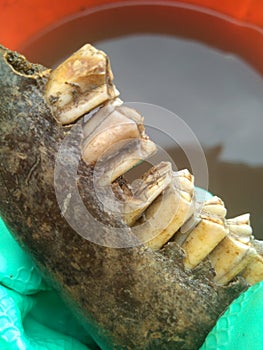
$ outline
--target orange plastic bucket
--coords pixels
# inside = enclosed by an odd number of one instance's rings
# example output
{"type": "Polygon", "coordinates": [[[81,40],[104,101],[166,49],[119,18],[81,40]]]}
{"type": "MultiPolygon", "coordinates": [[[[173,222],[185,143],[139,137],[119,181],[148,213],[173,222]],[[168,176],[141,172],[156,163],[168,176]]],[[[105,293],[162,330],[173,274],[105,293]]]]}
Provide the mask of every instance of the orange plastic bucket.
{"type": "MultiPolygon", "coordinates": [[[[0,16],[1,20],[0,35],[0,42],[12,49],[17,49],[30,38],[54,23],[74,14],[102,5],[116,3],[121,3],[118,1],[110,0],[64,0],[63,3],[56,1],[52,1],[40,0],[36,1],[30,0],[20,0],[18,1],[3,1],[1,5],[1,11],[0,16]]],[[[179,2],[185,4],[190,4],[213,10],[249,24],[255,25],[263,28],[263,2],[256,0],[185,0],[179,2]]],[[[122,3],[138,3],[143,1],[124,0],[122,3]]],[[[161,2],[159,1],[151,0],[151,3],[161,2]]],[[[173,3],[177,1],[165,1],[173,3]]]]}

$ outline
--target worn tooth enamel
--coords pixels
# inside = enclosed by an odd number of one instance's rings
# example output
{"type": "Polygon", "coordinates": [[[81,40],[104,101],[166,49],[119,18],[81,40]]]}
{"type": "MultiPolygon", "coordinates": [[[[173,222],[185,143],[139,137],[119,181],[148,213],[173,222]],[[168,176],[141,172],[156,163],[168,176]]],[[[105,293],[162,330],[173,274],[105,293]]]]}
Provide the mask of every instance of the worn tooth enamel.
{"type": "Polygon", "coordinates": [[[184,169],[173,173],[174,181],[174,186],[175,186],[180,190],[185,191],[183,192],[188,192],[192,194],[193,185],[194,179],[193,175],[186,169],[184,169]]]}
{"type": "Polygon", "coordinates": [[[193,202],[194,192],[193,177],[191,178],[192,182],[191,181],[192,186],[188,185],[189,191],[189,196],[186,200],[184,195],[182,197],[182,191],[177,188],[182,185],[180,181],[184,182],[184,176],[178,176],[176,182],[174,182],[170,185],[166,187],[162,194],[157,198],[145,212],[145,220],[144,225],[138,225],[133,227],[132,230],[137,237],[149,247],[155,250],[159,249],[171,239],[174,234],[193,213],[194,209],[193,202]]]}
{"type": "Polygon", "coordinates": [[[171,163],[167,162],[162,162],[156,166],[151,168],[148,172],[144,174],[140,181],[135,182],[135,185],[131,185],[130,188],[132,194],[131,198],[125,198],[125,205],[124,210],[123,219],[129,226],[133,225],[146,209],[161,193],[172,181],[172,170],[171,163]]]}
{"type": "Polygon", "coordinates": [[[156,145],[148,139],[132,139],[128,140],[121,141],[111,147],[108,152],[105,153],[96,164],[95,172],[97,179],[97,185],[101,187],[107,186],[109,185],[120,176],[127,172],[133,167],[150,156],[155,153],[156,149],[156,145]]]}
{"type": "Polygon", "coordinates": [[[202,210],[203,213],[207,212],[208,213],[212,215],[215,215],[221,218],[225,218],[227,211],[224,205],[224,203],[219,197],[215,196],[209,200],[204,203],[202,210]]]}
{"type": "Polygon", "coordinates": [[[83,128],[83,132],[84,138],[82,146],[82,159],[88,164],[94,163],[112,146],[122,141],[138,138],[138,139],[142,138],[146,140],[149,138],[145,134],[143,123],[143,117],[134,110],[120,104],[120,101],[110,101],[93,115],[85,124],[83,128]]]}
{"type": "Polygon", "coordinates": [[[250,215],[248,214],[244,214],[234,218],[226,220],[226,222],[229,228],[231,234],[237,239],[243,242],[244,243],[248,243],[251,241],[252,237],[252,229],[250,225],[250,215]]]}
{"type": "Polygon", "coordinates": [[[103,52],[94,48],[92,45],[86,44],[51,72],[45,91],[45,98],[47,103],[50,107],[54,117],[59,122],[63,124],[68,124],[73,122],[81,116],[108,100],[115,98],[119,93],[112,82],[113,78],[108,56],[103,52]]]}
{"type": "Polygon", "coordinates": [[[221,218],[210,215],[204,214],[200,214],[200,221],[187,236],[182,246],[186,254],[184,261],[185,267],[189,269],[193,268],[199,264],[226,236],[228,232],[224,222],[221,218]]]}
{"type": "Polygon", "coordinates": [[[253,257],[252,261],[250,262],[246,268],[242,271],[241,275],[245,278],[248,283],[252,285],[263,280],[263,250],[262,241],[253,240],[253,246],[256,250],[257,251],[257,255],[253,257]]]}
{"type": "Polygon", "coordinates": [[[209,257],[216,274],[215,277],[215,281],[219,284],[225,285],[229,282],[250,264],[250,263],[257,254],[256,249],[235,239],[235,238],[231,236],[227,236],[214,250],[209,257]]]}

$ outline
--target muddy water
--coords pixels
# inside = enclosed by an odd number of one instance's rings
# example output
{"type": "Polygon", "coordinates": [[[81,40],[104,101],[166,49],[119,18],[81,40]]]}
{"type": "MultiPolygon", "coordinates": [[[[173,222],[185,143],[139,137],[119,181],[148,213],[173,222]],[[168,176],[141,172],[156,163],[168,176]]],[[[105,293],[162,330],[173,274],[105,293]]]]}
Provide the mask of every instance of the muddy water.
{"type": "MultiPolygon", "coordinates": [[[[54,66],[67,55],[86,42],[90,42],[109,53],[115,77],[116,85],[121,91],[122,99],[128,101],[139,101],[155,104],[173,111],[189,125],[203,146],[207,159],[209,174],[209,190],[223,198],[227,206],[229,217],[251,211],[251,219],[255,235],[263,239],[263,136],[263,34],[256,29],[230,21],[215,14],[201,12],[195,8],[189,9],[178,6],[168,6],[144,5],[142,0],[141,5],[105,8],[92,13],[85,11],[48,29],[22,47],[22,51],[35,61],[39,61],[48,66],[54,66]]],[[[180,147],[159,133],[152,135],[156,142],[166,149],[172,157],[178,168],[191,167],[180,147]]],[[[146,124],[151,125],[151,116],[146,115],[146,124]]]]}

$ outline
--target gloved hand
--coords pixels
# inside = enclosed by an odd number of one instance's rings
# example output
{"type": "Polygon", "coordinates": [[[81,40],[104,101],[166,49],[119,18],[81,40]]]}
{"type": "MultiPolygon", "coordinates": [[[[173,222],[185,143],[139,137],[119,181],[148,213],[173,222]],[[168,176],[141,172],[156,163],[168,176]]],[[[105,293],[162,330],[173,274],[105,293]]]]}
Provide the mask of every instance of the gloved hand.
{"type": "MultiPolygon", "coordinates": [[[[0,350],[7,350],[63,350],[85,350],[97,347],[90,337],[86,338],[86,333],[70,313],[54,291],[50,289],[42,279],[30,257],[26,255],[14,240],[0,219],[0,284],[0,330],[0,350]]],[[[218,321],[216,325],[207,338],[200,350],[231,350],[235,349],[244,350],[258,350],[263,349],[262,318],[263,320],[263,281],[251,287],[237,299],[233,302],[225,313],[218,321]]]]}
{"type": "Polygon", "coordinates": [[[87,334],[57,295],[43,280],[31,258],[24,252],[10,234],[0,217],[0,350],[78,350],[99,349],[87,334]]]}
{"type": "Polygon", "coordinates": [[[260,282],[249,288],[246,292],[242,294],[235,300],[234,300],[230,306],[218,321],[216,325],[206,338],[206,340],[200,350],[231,350],[235,349],[242,350],[263,350],[263,344],[262,322],[263,318],[263,282],[260,282]]]}

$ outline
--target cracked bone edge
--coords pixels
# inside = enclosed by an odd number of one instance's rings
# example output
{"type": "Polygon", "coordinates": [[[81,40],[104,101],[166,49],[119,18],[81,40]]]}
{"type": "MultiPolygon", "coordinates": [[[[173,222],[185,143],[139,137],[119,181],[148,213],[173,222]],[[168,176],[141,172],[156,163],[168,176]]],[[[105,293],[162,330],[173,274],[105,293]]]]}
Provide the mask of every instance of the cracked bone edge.
{"type": "Polygon", "coordinates": [[[216,247],[209,257],[212,265],[215,271],[215,280],[218,284],[225,285],[228,283],[250,264],[250,263],[257,254],[256,249],[249,245],[243,243],[237,240],[233,237],[229,235],[230,236],[225,237],[223,241],[216,247]]]}
{"type": "Polygon", "coordinates": [[[154,142],[153,142],[148,139],[132,139],[121,141],[112,146],[97,162],[94,169],[94,173],[96,178],[96,183],[98,187],[102,188],[109,185],[120,176],[124,174],[139,163],[154,154],[156,150],[156,146],[154,142]]]}
{"type": "Polygon", "coordinates": [[[133,109],[121,105],[121,100],[117,99],[109,102],[104,106],[102,107],[83,125],[83,131],[84,139],[82,145],[82,159],[88,164],[94,163],[111,147],[118,142],[137,138],[146,140],[149,138],[145,135],[145,131],[143,123],[143,117],[133,109]]]}
{"type": "Polygon", "coordinates": [[[141,179],[139,179],[133,184],[131,184],[130,189],[132,194],[130,198],[128,197],[124,198],[125,204],[124,209],[123,220],[127,225],[132,226],[149,206],[162,192],[172,181],[172,168],[170,162],[162,162],[153,167],[146,172],[141,179]]]}
{"type": "Polygon", "coordinates": [[[263,245],[262,241],[260,241],[254,240],[252,243],[257,252],[257,255],[253,257],[252,261],[246,267],[241,273],[241,276],[245,278],[248,283],[252,285],[263,280],[263,245]]]}
{"type": "Polygon", "coordinates": [[[89,44],[86,44],[58,66],[51,73],[45,88],[45,99],[51,110],[54,117],[59,123],[66,124],[72,123],[80,117],[108,100],[115,98],[120,94],[113,84],[113,76],[110,65],[108,56],[102,51],[98,50],[89,44]]]}
{"type": "MultiPolygon", "coordinates": [[[[183,246],[187,251],[188,247],[193,255],[194,247],[195,242],[200,250],[195,252],[193,257],[193,265],[196,265],[196,261],[200,260],[197,255],[203,256],[202,258],[214,249],[216,245],[226,236],[228,230],[224,226],[224,222],[223,220],[226,214],[226,210],[223,201],[217,196],[213,197],[196,208],[194,213],[184,225],[180,229],[175,236],[174,240],[178,245],[183,246]],[[206,238],[207,240],[206,244],[203,243],[206,238]],[[209,229],[213,230],[209,233],[209,229]]],[[[186,260],[186,263],[190,269],[190,261],[186,260]]]]}
{"type": "Polygon", "coordinates": [[[181,176],[177,176],[176,182],[173,175],[173,181],[170,185],[166,187],[162,194],[158,196],[148,209],[144,212],[144,222],[132,227],[132,231],[145,245],[154,250],[158,250],[162,247],[172,238],[174,234],[187,219],[192,215],[194,208],[193,202],[194,200],[194,191],[193,176],[188,171],[181,173],[181,176]],[[180,187],[188,190],[183,191],[180,187]]]}

